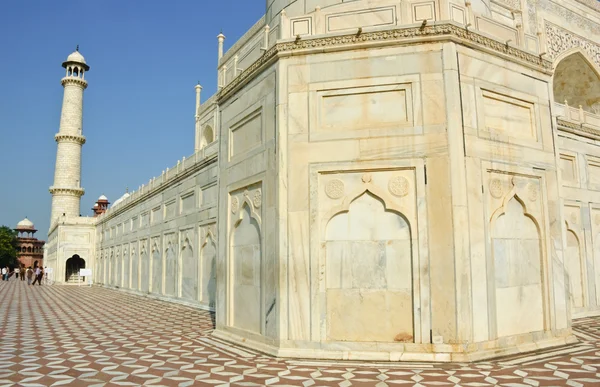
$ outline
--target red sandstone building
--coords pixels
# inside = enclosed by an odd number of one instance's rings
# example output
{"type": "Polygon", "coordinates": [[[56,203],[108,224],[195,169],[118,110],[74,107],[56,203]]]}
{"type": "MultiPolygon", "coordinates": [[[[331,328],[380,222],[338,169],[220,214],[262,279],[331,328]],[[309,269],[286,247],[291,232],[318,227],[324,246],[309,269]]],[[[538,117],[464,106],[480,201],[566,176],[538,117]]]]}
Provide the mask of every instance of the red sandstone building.
{"type": "Polygon", "coordinates": [[[36,231],[34,224],[26,218],[24,220],[20,221],[15,229],[18,233],[17,238],[17,256],[19,261],[23,266],[28,267],[43,266],[43,249],[45,242],[34,237],[36,231]]]}

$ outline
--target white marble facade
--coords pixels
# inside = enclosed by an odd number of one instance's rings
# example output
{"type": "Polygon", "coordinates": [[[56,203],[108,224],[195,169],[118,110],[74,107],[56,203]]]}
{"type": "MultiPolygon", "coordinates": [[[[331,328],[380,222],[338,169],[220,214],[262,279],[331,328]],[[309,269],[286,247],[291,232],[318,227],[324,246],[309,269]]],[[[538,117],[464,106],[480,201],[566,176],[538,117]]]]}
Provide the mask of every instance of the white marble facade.
{"type": "Polygon", "coordinates": [[[600,312],[600,5],[588,0],[426,0],[402,1],[380,0],[267,0],[266,15],[218,59],[219,91],[200,106],[200,86],[197,90],[195,154],[137,191],[94,222],[93,266],[95,283],[216,310],[216,336],[279,356],[310,358],[442,361],[466,361],[504,355],[573,342],[571,318],[600,312]]]}

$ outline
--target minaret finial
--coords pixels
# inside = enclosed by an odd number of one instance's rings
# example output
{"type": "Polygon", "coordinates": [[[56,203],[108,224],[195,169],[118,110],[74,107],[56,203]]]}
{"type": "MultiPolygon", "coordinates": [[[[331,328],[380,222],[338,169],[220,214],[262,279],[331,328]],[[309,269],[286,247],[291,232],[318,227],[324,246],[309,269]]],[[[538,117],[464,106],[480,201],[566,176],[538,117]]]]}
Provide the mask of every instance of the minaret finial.
{"type": "Polygon", "coordinates": [[[79,49],[79,45],[76,46],[76,50],[78,53],[79,49]]]}

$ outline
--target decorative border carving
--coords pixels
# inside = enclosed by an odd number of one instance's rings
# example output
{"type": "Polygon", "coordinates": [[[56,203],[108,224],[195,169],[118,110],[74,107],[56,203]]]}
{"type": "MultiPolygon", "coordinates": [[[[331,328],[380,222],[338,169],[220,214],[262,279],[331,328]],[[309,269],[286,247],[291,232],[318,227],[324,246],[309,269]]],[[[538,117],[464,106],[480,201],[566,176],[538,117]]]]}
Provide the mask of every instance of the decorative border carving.
{"type": "Polygon", "coordinates": [[[566,24],[575,25],[579,28],[587,30],[593,33],[593,34],[600,35],[600,25],[578,14],[573,12],[566,8],[552,1],[548,0],[536,0],[538,7],[556,15],[565,20],[566,24]]]}
{"type": "Polygon", "coordinates": [[[511,9],[512,10],[520,10],[521,8],[521,4],[520,0],[492,0],[493,3],[501,4],[511,9]]]}
{"type": "Polygon", "coordinates": [[[352,45],[364,43],[374,43],[387,41],[391,43],[401,43],[405,40],[431,38],[457,38],[511,57],[519,61],[523,61],[550,73],[552,66],[551,62],[536,55],[479,34],[452,23],[446,23],[422,27],[411,27],[363,33],[359,35],[354,33],[345,35],[341,35],[318,38],[308,38],[297,41],[289,41],[276,44],[245,70],[217,93],[217,99],[220,103],[255,74],[254,73],[275,60],[278,55],[289,54],[294,51],[317,49],[332,47],[348,46],[349,49],[354,48],[352,45]]]}
{"type": "Polygon", "coordinates": [[[599,46],[593,42],[546,21],[545,26],[548,50],[548,57],[554,61],[559,55],[568,50],[575,48],[580,48],[587,53],[594,62],[600,67],[600,46],[599,46]]]}

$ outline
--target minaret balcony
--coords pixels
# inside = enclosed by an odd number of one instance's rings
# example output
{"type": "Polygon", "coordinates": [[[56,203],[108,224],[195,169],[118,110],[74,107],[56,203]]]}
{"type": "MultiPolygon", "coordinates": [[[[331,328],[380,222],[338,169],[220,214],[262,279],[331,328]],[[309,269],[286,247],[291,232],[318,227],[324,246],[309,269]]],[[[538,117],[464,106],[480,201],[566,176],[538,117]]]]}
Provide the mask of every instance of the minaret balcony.
{"type": "Polygon", "coordinates": [[[49,188],[49,192],[53,195],[58,194],[60,195],[83,196],[85,192],[85,189],[80,187],[62,187],[52,186],[49,188]]]}
{"type": "Polygon", "coordinates": [[[55,136],[55,141],[58,142],[73,142],[81,145],[85,144],[86,140],[85,136],[77,134],[71,134],[57,133],[55,136]]]}
{"type": "Polygon", "coordinates": [[[61,79],[61,84],[64,86],[68,84],[75,84],[81,86],[83,89],[87,88],[88,84],[86,80],[75,76],[66,76],[61,79]]]}

